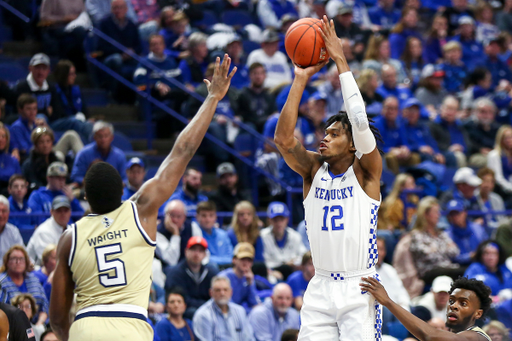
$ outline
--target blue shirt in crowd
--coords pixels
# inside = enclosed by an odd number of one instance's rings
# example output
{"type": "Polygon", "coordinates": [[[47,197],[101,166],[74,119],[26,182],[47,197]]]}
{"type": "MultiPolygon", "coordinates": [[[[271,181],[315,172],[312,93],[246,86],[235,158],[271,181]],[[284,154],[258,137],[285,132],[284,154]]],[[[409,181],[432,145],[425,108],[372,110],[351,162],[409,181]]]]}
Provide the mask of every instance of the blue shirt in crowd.
{"type": "Polygon", "coordinates": [[[7,152],[0,152],[0,181],[7,183],[12,175],[17,174],[21,174],[21,169],[18,160],[12,156],[7,152]]]}
{"type": "MultiPolygon", "coordinates": [[[[37,218],[29,216],[21,217],[14,217],[10,214],[8,221],[16,226],[20,229],[34,229],[39,222],[37,218]]],[[[8,198],[10,205],[10,213],[20,213],[30,214],[32,212],[32,208],[28,204],[28,199],[24,197],[23,203],[21,206],[14,200],[12,196],[8,198]]]]}
{"type": "Polygon", "coordinates": [[[422,36],[417,31],[409,29],[405,29],[400,33],[391,33],[389,37],[389,42],[391,54],[391,58],[400,60],[406,45],[407,39],[411,37],[415,37],[419,39],[419,40],[423,42],[422,36]]]}
{"type": "Polygon", "coordinates": [[[287,312],[284,316],[280,316],[278,312],[273,308],[272,300],[268,299],[262,304],[256,307],[252,310],[249,316],[249,321],[254,331],[254,335],[257,340],[265,340],[280,341],[283,332],[288,329],[299,329],[299,314],[294,308],[289,308],[287,312]]]}
{"type": "MultiPolygon", "coordinates": [[[[33,213],[38,213],[42,212],[46,213],[50,213],[51,209],[52,202],[55,197],[61,195],[65,195],[63,191],[54,191],[50,190],[45,187],[40,187],[40,188],[32,192],[28,200],[28,205],[31,209],[33,213]]],[[[75,197],[71,202],[71,208],[72,212],[76,212],[85,213],[79,202],[75,197]]],[[[40,217],[42,218],[38,218],[39,223],[47,219],[40,217]]]]}
{"type": "Polygon", "coordinates": [[[464,39],[459,35],[455,35],[452,40],[457,41],[461,44],[462,48],[462,61],[466,66],[469,72],[473,71],[476,67],[485,65],[485,58],[486,58],[482,44],[474,39],[464,39]]]}
{"type": "Polygon", "coordinates": [[[250,309],[260,303],[261,303],[259,298],[254,279],[251,285],[247,283],[247,279],[243,276],[241,278],[237,276],[232,267],[219,272],[219,276],[223,276],[228,277],[231,283],[232,291],[233,292],[231,300],[233,302],[244,307],[248,313],[250,309]]]}
{"type": "Polygon", "coordinates": [[[388,123],[382,116],[380,116],[375,118],[374,126],[379,129],[379,131],[382,137],[383,143],[379,143],[379,149],[380,147],[384,153],[388,153],[390,149],[402,146],[408,146],[407,133],[404,126],[398,118],[393,126],[388,123]]]}
{"type": "Polygon", "coordinates": [[[456,65],[445,62],[440,64],[440,67],[445,73],[443,84],[445,88],[448,92],[452,94],[456,94],[457,92],[462,91],[464,86],[464,82],[468,76],[468,72],[466,66],[462,62],[456,65]]]}
{"type": "Polygon", "coordinates": [[[492,77],[492,81],[493,87],[498,87],[499,81],[504,79],[509,81],[512,80],[512,73],[509,68],[507,64],[497,58],[493,59],[487,57],[485,61],[485,68],[490,71],[492,77]]]}
{"type": "Polygon", "coordinates": [[[294,298],[299,297],[303,297],[308,285],[309,281],[306,281],[302,272],[303,271],[295,271],[295,272],[291,274],[288,278],[286,283],[292,288],[293,296],[294,298]]]}
{"type": "Polygon", "coordinates": [[[198,193],[196,197],[191,197],[185,193],[182,187],[181,187],[176,190],[166,202],[160,207],[159,211],[159,215],[163,215],[165,207],[170,201],[177,200],[181,200],[185,205],[187,215],[195,215],[197,207],[198,202],[208,201],[208,197],[202,193],[198,193]]]}
{"type": "Polygon", "coordinates": [[[21,286],[17,286],[12,280],[6,273],[2,273],[0,276],[2,279],[0,283],[2,288],[0,296],[0,301],[10,303],[13,298],[22,293],[28,293],[33,296],[40,311],[48,313],[49,309],[49,303],[47,298],[38,278],[31,273],[27,273],[25,277],[24,281],[21,286]]]}
{"type": "Polygon", "coordinates": [[[71,175],[71,180],[81,184],[90,165],[97,160],[106,162],[113,166],[119,173],[124,182],[126,179],[126,157],[123,151],[112,145],[110,151],[106,157],[102,155],[98,149],[96,141],[85,146],[77,155],[75,159],[71,175]]]}
{"type": "Polygon", "coordinates": [[[419,149],[424,146],[431,146],[435,153],[439,153],[439,149],[437,143],[431,135],[429,127],[423,122],[419,121],[415,125],[405,124],[405,131],[407,138],[407,144],[410,150],[414,152],[419,152],[419,149]]]}
{"type": "Polygon", "coordinates": [[[155,325],[155,330],[161,341],[189,341],[193,339],[197,339],[193,332],[193,325],[191,320],[184,319],[187,326],[179,329],[174,326],[167,318],[163,318],[155,325]]]}
{"type": "Polygon", "coordinates": [[[167,78],[174,79],[179,82],[183,81],[181,74],[183,72],[178,67],[178,65],[173,57],[165,56],[161,58],[156,56],[152,52],[148,56],[143,58],[141,64],[140,62],[134,74],[134,83],[139,86],[143,85],[153,87],[158,82],[162,82],[168,85],[172,89],[177,89],[176,85],[166,79],[167,78]],[[153,70],[146,66],[147,64],[154,65],[158,70],[153,70]]]}
{"type": "Polygon", "coordinates": [[[32,147],[31,135],[32,131],[35,126],[33,123],[31,127],[28,121],[23,119],[20,117],[12,124],[9,130],[11,135],[10,138],[11,146],[13,149],[16,148],[22,153],[28,153],[32,147]]]}
{"type": "Polygon", "coordinates": [[[233,256],[233,247],[229,238],[226,231],[219,228],[212,228],[210,232],[201,227],[202,233],[208,244],[208,249],[210,252],[210,261],[211,261],[220,265],[231,264],[233,256]]]}
{"type": "Polygon", "coordinates": [[[370,20],[374,25],[378,25],[385,29],[389,29],[396,24],[400,20],[401,14],[398,9],[393,8],[389,11],[383,8],[378,3],[378,5],[368,9],[368,13],[370,20]]]}
{"type": "MultiPolygon", "coordinates": [[[[258,236],[258,237],[253,245],[255,249],[255,254],[254,261],[257,262],[264,262],[263,251],[263,244],[262,240],[260,236],[258,236]]],[[[229,228],[227,232],[229,238],[233,247],[233,248],[238,244],[238,240],[233,228],[229,228]]]]}
{"type": "Polygon", "coordinates": [[[396,86],[395,88],[388,88],[383,85],[385,84],[381,84],[376,90],[376,92],[384,98],[390,97],[392,96],[397,98],[399,102],[399,105],[402,106],[406,100],[412,97],[414,97],[413,96],[410,89],[409,88],[396,86]]]}
{"type": "Polygon", "coordinates": [[[457,227],[451,224],[447,231],[449,236],[457,245],[460,251],[459,255],[453,260],[462,265],[466,265],[471,263],[471,256],[477,249],[479,244],[489,238],[483,227],[478,224],[473,223],[468,220],[466,228],[457,227]]]}
{"type": "Polygon", "coordinates": [[[464,277],[473,278],[484,282],[491,290],[491,295],[496,296],[502,289],[512,289],[512,273],[505,264],[499,265],[497,272],[492,272],[488,270],[486,266],[479,262],[474,262],[467,268],[464,274],[464,277]],[[498,271],[501,274],[498,277],[498,271]]]}

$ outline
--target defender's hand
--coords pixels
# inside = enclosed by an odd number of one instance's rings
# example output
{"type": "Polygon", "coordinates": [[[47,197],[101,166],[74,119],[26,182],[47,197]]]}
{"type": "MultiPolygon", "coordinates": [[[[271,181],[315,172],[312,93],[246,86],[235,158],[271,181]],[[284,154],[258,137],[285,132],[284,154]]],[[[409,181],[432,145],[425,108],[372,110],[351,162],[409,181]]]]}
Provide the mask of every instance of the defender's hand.
{"type": "Polygon", "coordinates": [[[234,67],[232,71],[228,74],[229,69],[231,61],[230,57],[225,53],[223,61],[221,66],[220,62],[220,58],[216,57],[214,74],[211,82],[206,79],[204,81],[207,87],[209,95],[217,99],[217,100],[221,100],[226,94],[229,88],[231,80],[235,73],[238,67],[234,67]]]}
{"type": "Polygon", "coordinates": [[[387,306],[391,301],[385,289],[381,283],[377,279],[370,277],[362,277],[363,282],[360,285],[361,289],[371,294],[378,302],[384,306],[387,306]]]}

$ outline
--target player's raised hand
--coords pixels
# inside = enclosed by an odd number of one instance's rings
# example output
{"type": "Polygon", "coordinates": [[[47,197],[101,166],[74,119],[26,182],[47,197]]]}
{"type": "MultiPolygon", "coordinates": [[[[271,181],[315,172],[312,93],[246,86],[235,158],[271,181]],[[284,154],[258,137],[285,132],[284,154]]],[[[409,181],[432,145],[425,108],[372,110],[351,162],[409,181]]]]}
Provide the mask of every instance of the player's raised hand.
{"type": "Polygon", "coordinates": [[[337,37],[333,20],[329,21],[325,14],[321,21],[321,26],[319,32],[323,39],[328,53],[330,57],[335,61],[339,59],[344,60],[346,59],[343,50],[340,39],[337,37]]]}
{"type": "Polygon", "coordinates": [[[207,87],[209,95],[214,97],[220,101],[226,94],[229,88],[231,80],[235,73],[236,73],[237,67],[234,67],[230,74],[229,70],[231,62],[231,58],[225,53],[223,60],[221,65],[219,56],[216,58],[215,65],[214,74],[211,82],[205,78],[204,81],[207,87]]]}
{"type": "Polygon", "coordinates": [[[363,277],[360,286],[362,290],[366,291],[372,295],[378,302],[384,306],[387,306],[391,301],[383,285],[376,279],[372,277],[363,277]]]}
{"type": "Polygon", "coordinates": [[[319,71],[327,64],[328,60],[327,60],[318,64],[304,68],[301,67],[297,65],[295,65],[294,70],[295,76],[299,78],[304,78],[308,79],[319,71]]]}

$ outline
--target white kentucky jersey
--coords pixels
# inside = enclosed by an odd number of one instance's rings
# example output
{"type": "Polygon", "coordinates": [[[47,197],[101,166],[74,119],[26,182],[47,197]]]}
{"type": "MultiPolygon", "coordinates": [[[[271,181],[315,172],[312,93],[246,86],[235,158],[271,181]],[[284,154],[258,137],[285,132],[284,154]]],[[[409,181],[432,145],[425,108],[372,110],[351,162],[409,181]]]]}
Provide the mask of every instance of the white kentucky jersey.
{"type": "Polygon", "coordinates": [[[343,174],[333,175],[329,170],[329,165],[325,162],[317,172],[314,178],[309,192],[304,202],[306,227],[311,249],[313,263],[316,269],[337,272],[343,272],[370,269],[376,265],[378,256],[376,240],[377,214],[381,202],[369,197],[358,182],[352,166],[343,174]]]}

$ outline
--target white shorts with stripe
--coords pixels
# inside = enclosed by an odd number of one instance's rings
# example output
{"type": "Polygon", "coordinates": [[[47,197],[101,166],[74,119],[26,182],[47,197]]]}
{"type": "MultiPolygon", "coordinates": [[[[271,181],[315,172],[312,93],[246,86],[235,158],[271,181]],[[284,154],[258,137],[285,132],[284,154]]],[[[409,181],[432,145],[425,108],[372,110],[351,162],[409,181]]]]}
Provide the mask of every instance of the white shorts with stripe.
{"type": "Polygon", "coordinates": [[[382,319],[381,307],[369,293],[360,291],[361,277],[373,277],[378,279],[375,268],[367,270],[342,273],[335,273],[317,269],[315,275],[311,280],[305,293],[300,314],[301,318],[301,326],[298,341],[381,341],[382,337],[381,331],[382,319]]]}

